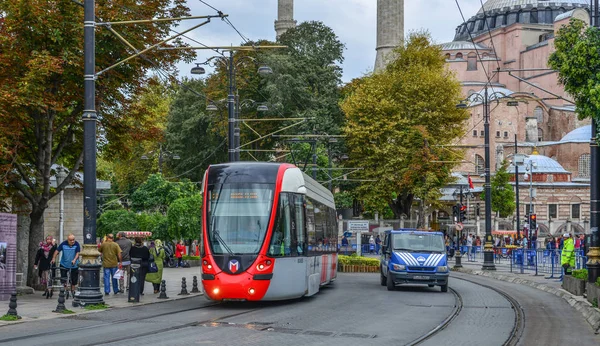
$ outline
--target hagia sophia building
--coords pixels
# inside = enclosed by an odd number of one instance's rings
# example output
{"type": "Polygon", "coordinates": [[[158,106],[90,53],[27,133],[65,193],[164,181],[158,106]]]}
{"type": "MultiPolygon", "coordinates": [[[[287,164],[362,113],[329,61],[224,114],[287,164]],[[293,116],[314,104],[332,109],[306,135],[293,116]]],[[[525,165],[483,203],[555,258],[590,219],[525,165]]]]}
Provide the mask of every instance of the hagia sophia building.
{"type": "MultiPolygon", "coordinates": [[[[458,202],[462,185],[464,204],[468,205],[468,218],[464,225],[466,230],[480,235],[484,233],[484,201],[480,199],[484,181],[484,137],[483,104],[484,88],[487,84],[490,109],[490,165],[493,175],[505,159],[510,163],[511,184],[515,185],[513,157],[515,152],[525,155],[524,164],[519,166],[519,192],[521,228],[530,209],[537,215],[539,238],[570,232],[575,234],[589,233],[590,157],[591,120],[578,120],[575,107],[559,82],[557,72],[550,70],[547,61],[554,48],[554,40],[558,29],[574,18],[590,23],[589,0],[487,0],[479,11],[457,26],[453,42],[440,44],[448,66],[455,73],[462,85],[464,96],[471,99],[468,109],[471,116],[465,125],[466,133],[457,144],[465,149],[465,160],[455,169],[456,183],[443,189],[442,200],[448,203],[446,210],[434,210],[428,219],[431,228],[444,229],[454,224],[451,206],[458,202]],[[474,188],[469,190],[467,176],[473,180],[474,188]],[[532,166],[532,174],[526,174],[525,166],[532,166]]],[[[376,73],[385,66],[387,54],[404,39],[404,0],[378,0],[376,73]]],[[[295,25],[293,18],[293,0],[279,0],[279,17],[275,25],[278,36],[286,29],[295,25]]],[[[493,230],[516,230],[516,216],[504,219],[493,217],[493,230]]]]}

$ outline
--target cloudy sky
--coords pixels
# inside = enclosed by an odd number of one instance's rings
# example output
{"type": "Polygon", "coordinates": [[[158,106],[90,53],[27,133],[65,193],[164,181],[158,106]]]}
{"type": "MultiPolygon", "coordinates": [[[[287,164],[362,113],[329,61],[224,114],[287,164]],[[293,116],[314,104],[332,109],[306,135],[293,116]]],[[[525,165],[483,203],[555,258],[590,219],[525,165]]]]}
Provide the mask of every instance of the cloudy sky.
{"type": "MultiPolygon", "coordinates": [[[[376,0],[294,0],[295,19],[299,22],[314,20],[321,21],[332,28],[346,46],[343,79],[347,81],[361,76],[366,72],[372,70],[375,59],[376,31],[376,0]]],[[[429,30],[437,44],[453,40],[455,28],[463,21],[454,0],[405,0],[405,32],[422,29],[429,30]]],[[[229,15],[230,20],[242,34],[253,40],[266,39],[275,40],[274,21],[277,16],[277,0],[204,0],[209,4],[229,15]]],[[[207,45],[239,45],[242,39],[230,26],[218,19],[190,33],[191,37],[207,45]]],[[[458,0],[467,20],[480,9],[480,0],[458,0]]],[[[187,0],[193,15],[215,14],[213,10],[197,0],[187,0]]],[[[189,75],[189,70],[193,65],[179,65],[181,76],[189,75]]],[[[198,61],[205,61],[208,56],[215,55],[208,52],[198,51],[198,61]]],[[[189,21],[177,29],[181,30],[194,22],[189,21]]]]}

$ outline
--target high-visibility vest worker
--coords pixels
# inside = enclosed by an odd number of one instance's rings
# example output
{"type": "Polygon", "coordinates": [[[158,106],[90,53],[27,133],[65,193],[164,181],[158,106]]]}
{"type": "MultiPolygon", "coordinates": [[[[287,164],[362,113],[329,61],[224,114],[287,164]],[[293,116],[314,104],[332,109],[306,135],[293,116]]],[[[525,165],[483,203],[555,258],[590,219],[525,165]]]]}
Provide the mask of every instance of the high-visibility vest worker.
{"type": "Polygon", "coordinates": [[[570,267],[575,267],[575,257],[574,244],[573,240],[568,233],[563,234],[564,240],[563,247],[561,255],[561,266],[565,266],[564,265],[569,263],[570,267]]]}

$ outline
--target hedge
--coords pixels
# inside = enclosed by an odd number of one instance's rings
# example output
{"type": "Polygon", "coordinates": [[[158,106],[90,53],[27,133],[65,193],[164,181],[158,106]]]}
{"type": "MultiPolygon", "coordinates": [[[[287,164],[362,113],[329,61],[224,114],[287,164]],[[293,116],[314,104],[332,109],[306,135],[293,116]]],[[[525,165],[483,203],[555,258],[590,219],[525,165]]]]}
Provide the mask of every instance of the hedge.
{"type": "Polygon", "coordinates": [[[362,257],[354,255],[347,256],[345,255],[338,255],[338,263],[341,265],[356,265],[363,266],[361,265],[368,266],[377,266],[377,268],[380,264],[380,260],[376,258],[366,257],[362,257]]]}
{"type": "Polygon", "coordinates": [[[182,256],[182,259],[185,260],[200,260],[200,257],[198,256],[193,256],[186,255],[182,256]]]}
{"type": "Polygon", "coordinates": [[[588,279],[588,270],[586,269],[581,269],[579,270],[573,270],[572,275],[575,278],[585,280],[587,281],[588,279]]]}

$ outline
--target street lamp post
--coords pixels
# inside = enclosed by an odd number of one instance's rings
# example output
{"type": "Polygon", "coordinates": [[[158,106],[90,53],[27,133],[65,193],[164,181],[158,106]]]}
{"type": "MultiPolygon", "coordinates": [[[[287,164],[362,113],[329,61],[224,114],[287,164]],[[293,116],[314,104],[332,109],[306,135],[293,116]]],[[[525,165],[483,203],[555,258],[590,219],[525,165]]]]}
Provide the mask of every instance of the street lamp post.
{"type": "Polygon", "coordinates": [[[73,301],[73,306],[80,306],[103,303],[103,298],[100,288],[99,276],[100,272],[99,253],[96,244],[96,215],[97,211],[96,186],[96,124],[97,120],[95,98],[95,0],[84,0],[84,109],[82,118],[84,127],[84,215],[83,238],[84,244],[80,256],[82,260],[80,266],[81,281],[73,301]]]}
{"type": "MultiPolygon", "coordinates": [[[[163,149],[162,144],[159,145],[158,162],[158,169],[160,174],[164,173],[163,172],[162,168],[164,161],[165,157],[170,158],[174,160],[179,160],[180,156],[169,151],[163,149]]],[[[145,154],[141,156],[142,161],[143,160],[149,160],[149,156],[145,154]]],[[[152,151],[147,154],[152,154],[155,152],[153,151],[152,151]]]]}
{"type": "MultiPolygon", "coordinates": [[[[598,133],[597,128],[599,124],[597,120],[593,118],[592,123],[592,137],[590,143],[590,165],[591,169],[590,184],[590,222],[591,238],[589,250],[587,254],[588,282],[594,284],[600,275],[600,233],[599,229],[600,225],[600,186],[598,173],[600,173],[600,160],[598,148],[598,133]]],[[[599,4],[599,0],[594,0],[594,4],[592,12],[593,23],[595,27],[600,27],[599,4]]]]}
{"type": "MultiPolygon", "coordinates": [[[[239,101],[236,94],[235,72],[237,65],[234,60],[234,50],[229,50],[229,55],[226,62],[228,73],[228,95],[227,99],[228,115],[228,157],[230,162],[235,162],[240,160],[240,130],[237,124],[238,123],[236,102],[239,101]]],[[[272,72],[271,68],[263,65],[258,68],[258,75],[264,75],[271,74],[272,72]]],[[[191,74],[204,74],[206,73],[205,69],[198,65],[191,70],[191,74]]],[[[208,64],[213,59],[218,59],[217,61],[224,61],[222,57],[213,57],[204,62],[204,64],[208,64]]],[[[208,110],[216,110],[216,106],[212,104],[207,107],[208,110]]],[[[243,57],[256,61],[254,58],[247,56],[243,57]]]]}

